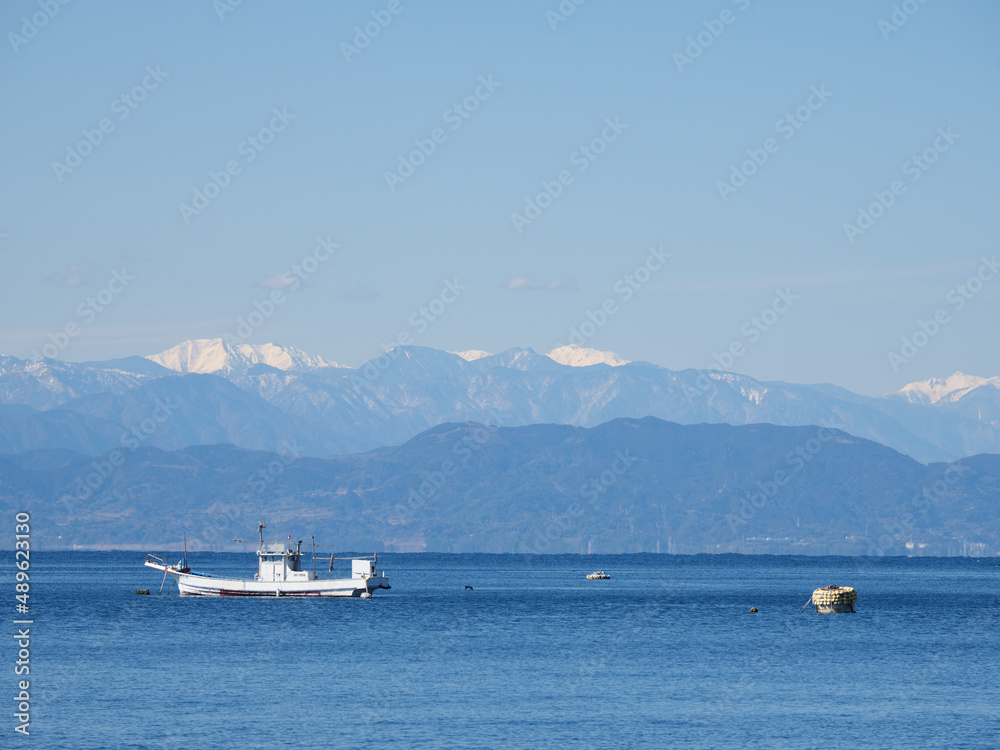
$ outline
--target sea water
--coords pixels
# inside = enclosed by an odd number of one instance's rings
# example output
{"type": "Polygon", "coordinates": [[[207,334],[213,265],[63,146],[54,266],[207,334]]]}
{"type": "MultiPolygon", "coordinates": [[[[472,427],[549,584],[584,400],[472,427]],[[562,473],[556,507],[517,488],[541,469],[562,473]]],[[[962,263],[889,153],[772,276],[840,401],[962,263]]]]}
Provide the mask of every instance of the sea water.
{"type": "MultiPolygon", "coordinates": [[[[31,735],[14,734],[8,699],[2,747],[63,748],[728,748],[995,748],[1000,746],[1000,559],[753,556],[385,554],[378,558],[393,587],[366,600],[177,597],[157,594],[162,577],[133,552],[41,552],[31,560],[31,735]],[[815,588],[832,583],[858,590],[857,614],[821,615],[801,608],[815,588]],[[611,573],[611,580],[585,580],[597,568],[611,573]]],[[[251,554],[196,553],[189,560],[197,571],[252,576],[255,560],[251,554]]],[[[12,554],[5,552],[3,588],[15,619],[12,554]]],[[[13,650],[5,647],[5,693],[14,696],[13,650]]]]}

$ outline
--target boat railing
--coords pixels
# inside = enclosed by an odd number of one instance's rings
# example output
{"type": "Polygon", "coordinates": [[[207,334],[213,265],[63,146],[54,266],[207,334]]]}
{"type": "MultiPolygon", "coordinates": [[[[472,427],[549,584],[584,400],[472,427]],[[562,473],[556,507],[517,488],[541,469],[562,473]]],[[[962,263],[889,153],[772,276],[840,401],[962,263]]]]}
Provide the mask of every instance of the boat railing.
{"type": "Polygon", "coordinates": [[[155,555],[151,554],[146,554],[146,562],[151,562],[160,565],[166,566],[168,563],[163,559],[155,555]]]}

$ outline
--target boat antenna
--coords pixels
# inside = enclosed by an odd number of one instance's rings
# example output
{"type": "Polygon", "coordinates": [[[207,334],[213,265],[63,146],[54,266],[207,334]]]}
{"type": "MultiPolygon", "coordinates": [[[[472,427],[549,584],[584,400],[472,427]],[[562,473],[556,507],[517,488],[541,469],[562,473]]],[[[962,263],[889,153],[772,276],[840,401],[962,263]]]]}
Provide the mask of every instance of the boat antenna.
{"type": "Polygon", "coordinates": [[[259,537],[259,549],[262,549],[263,545],[263,530],[266,525],[263,521],[260,521],[258,525],[259,537]]]}

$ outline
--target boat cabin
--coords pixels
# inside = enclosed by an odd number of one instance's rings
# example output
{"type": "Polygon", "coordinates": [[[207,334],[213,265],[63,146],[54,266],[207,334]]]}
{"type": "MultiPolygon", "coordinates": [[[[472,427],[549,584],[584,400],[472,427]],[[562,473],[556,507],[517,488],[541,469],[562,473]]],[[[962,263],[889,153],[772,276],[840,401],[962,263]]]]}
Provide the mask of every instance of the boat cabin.
{"type": "MultiPolygon", "coordinates": [[[[254,580],[269,582],[304,581],[318,580],[318,575],[313,570],[302,570],[301,541],[294,548],[283,543],[275,543],[261,542],[258,552],[258,572],[254,580]]],[[[352,579],[369,579],[375,577],[374,561],[369,559],[352,559],[352,579]]]]}
{"type": "Polygon", "coordinates": [[[270,582],[315,580],[318,576],[312,571],[302,569],[300,549],[289,547],[282,543],[263,543],[258,551],[258,572],[255,580],[270,582]]]}

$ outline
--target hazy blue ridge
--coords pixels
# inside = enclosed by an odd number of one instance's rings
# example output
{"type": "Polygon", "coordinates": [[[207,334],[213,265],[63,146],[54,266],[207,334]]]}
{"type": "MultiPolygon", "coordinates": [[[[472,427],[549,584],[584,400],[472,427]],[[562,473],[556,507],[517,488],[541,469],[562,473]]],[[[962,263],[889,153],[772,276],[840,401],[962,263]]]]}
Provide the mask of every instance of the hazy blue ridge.
{"type": "Polygon", "coordinates": [[[231,538],[252,535],[258,520],[280,520],[350,547],[406,551],[553,552],[717,552],[721,551],[884,554],[959,554],[970,549],[991,555],[1000,545],[1000,455],[980,455],[954,463],[923,464],[878,443],[814,426],[679,424],[648,418],[614,420],[594,428],[544,424],[502,429],[471,423],[438,425],[399,446],[348,456],[297,458],[293,452],[248,451],[225,443],[170,451],[144,447],[109,452],[96,459],[66,450],[43,450],[0,458],[0,496],[8,510],[29,509],[36,521],[36,541],[45,546],[131,547],[179,545],[185,534],[191,546],[224,549],[231,538]]]}

